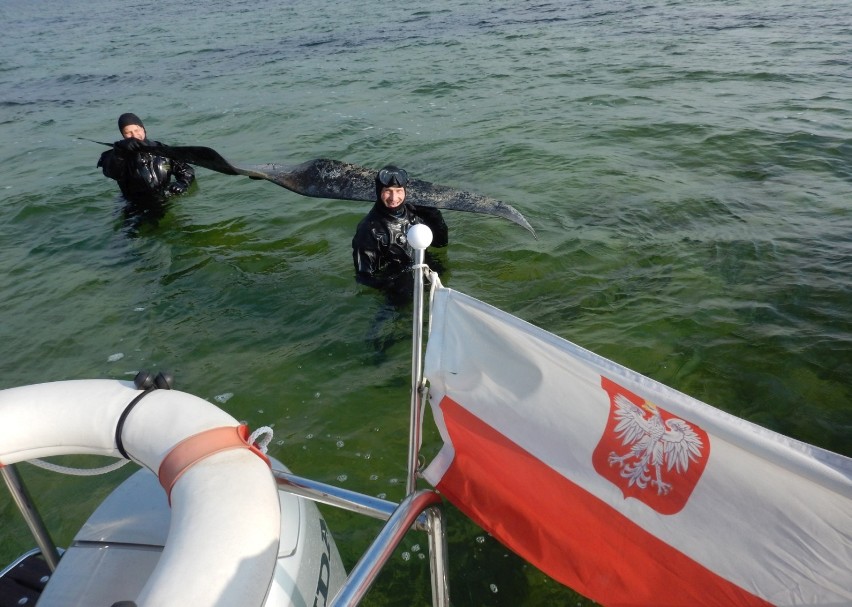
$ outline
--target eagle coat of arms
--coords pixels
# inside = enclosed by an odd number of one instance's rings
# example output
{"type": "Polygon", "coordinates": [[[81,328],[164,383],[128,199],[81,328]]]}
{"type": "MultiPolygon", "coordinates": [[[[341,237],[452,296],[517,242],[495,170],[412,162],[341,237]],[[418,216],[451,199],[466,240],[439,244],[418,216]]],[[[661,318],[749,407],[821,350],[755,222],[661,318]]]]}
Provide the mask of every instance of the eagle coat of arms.
{"type": "Polygon", "coordinates": [[[702,429],[670,414],[656,405],[602,377],[602,387],[609,393],[611,405],[607,427],[593,455],[593,463],[597,472],[621,488],[625,498],[633,497],[642,501],[663,514],[672,514],[682,509],[705,467],[709,450],[709,437],[702,429]]]}

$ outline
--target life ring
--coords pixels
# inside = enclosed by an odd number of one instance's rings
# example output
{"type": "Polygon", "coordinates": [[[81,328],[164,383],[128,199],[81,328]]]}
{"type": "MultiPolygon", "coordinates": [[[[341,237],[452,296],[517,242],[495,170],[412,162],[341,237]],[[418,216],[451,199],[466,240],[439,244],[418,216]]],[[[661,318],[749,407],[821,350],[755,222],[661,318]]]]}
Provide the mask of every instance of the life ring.
{"type": "Polygon", "coordinates": [[[116,429],[121,420],[120,440],[129,458],[159,475],[170,496],[172,515],[167,540],[158,563],[138,597],[125,597],[139,607],[231,605],[262,606],[273,578],[280,534],[281,518],[277,490],[267,463],[245,442],[246,435],[235,418],[201,398],[174,390],[152,390],[123,417],[126,408],[140,393],[132,383],[113,380],[69,380],[0,390],[0,466],[31,459],[70,454],[90,454],[121,457],[116,441],[116,429]]]}

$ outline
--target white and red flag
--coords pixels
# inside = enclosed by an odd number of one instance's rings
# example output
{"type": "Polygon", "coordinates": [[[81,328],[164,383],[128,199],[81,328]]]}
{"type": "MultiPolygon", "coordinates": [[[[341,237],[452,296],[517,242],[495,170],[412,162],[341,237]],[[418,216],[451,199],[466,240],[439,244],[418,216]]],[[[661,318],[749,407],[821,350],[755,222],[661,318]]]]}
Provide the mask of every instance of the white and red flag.
{"type": "Polygon", "coordinates": [[[505,545],[555,579],[605,606],[852,605],[852,459],[780,435],[711,407],[486,304],[450,289],[440,288],[435,293],[424,371],[430,385],[430,402],[445,445],[423,475],[455,505],[505,545]]]}

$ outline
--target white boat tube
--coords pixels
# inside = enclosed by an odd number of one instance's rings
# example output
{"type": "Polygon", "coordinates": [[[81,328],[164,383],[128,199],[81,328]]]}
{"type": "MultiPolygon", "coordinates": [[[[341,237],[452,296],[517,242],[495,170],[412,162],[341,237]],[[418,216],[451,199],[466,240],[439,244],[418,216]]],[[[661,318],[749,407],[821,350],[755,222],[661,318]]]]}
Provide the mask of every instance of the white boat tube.
{"type": "MultiPolygon", "coordinates": [[[[272,581],[280,536],[281,518],[277,490],[267,462],[245,445],[231,439],[203,448],[196,435],[234,434],[240,425],[233,417],[204,400],[180,391],[157,389],[146,394],[126,415],[119,435],[125,451],[131,459],[157,474],[163,463],[179,443],[185,443],[167,463],[173,483],[170,495],[172,513],[167,542],[158,563],[139,595],[125,597],[139,607],[241,605],[252,607],[263,605],[272,581]],[[233,428],[233,432],[218,429],[233,428]]],[[[112,380],[75,380],[32,385],[0,391],[0,466],[31,459],[70,454],[88,454],[122,457],[116,443],[116,430],[123,412],[140,393],[132,383],[112,380]]]]}

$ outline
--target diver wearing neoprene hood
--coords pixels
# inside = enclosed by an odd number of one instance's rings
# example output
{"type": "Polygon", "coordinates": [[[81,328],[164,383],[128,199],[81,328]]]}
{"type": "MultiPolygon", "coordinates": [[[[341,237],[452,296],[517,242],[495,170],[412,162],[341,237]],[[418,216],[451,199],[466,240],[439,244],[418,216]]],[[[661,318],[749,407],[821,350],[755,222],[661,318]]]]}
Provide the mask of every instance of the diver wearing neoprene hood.
{"type": "Polygon", "coordinates": [[[102,169],[104,175],[117,181],[122,194],[128,202],[139,205],[161,203],[171,197],[186,192],[195,179],[194,170],[190,165],[157,155],[148,149],[163,144],[147,139],[147,133],[141,119],[133,113],[123,113],[118,120],[118,126],[123,138],[113,144],[113,148],[103,153],[96,165],[102,169]]]}
{"type": "Polygon", "coordinates": [[[433,232],[432,246],[441,247],[448,245],[448,229],[440,211],[436,208],[413,205],[405,202],[405,185],[409,182],[406,170],[390,165],[378,171],[375,181],[377,201],[369,212],[359,223],[352,241],[353,255],[357,282],[371,287],[396,290],[412,281],[410,270],[413,260],[413,249],[407,240],[407,231],[413,224],[426,224],[433,232]]]}

